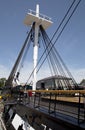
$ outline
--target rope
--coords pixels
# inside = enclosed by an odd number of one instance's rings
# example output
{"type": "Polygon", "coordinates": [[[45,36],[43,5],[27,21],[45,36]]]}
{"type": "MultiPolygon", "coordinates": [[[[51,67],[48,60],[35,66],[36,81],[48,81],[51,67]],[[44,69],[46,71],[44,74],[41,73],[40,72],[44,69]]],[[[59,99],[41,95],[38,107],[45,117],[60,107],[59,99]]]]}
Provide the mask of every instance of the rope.
{"type": "MultiPolygon", "coordinates": [[[[58,40],[64,30],[66,26],[69,22],[71,18],[76,10],[81,1],[82,0],[79,0],[79,1],[76,5],[71,14],[64,25],[62,29],[58,35],[54,43],[50,49],[48,54],[47,54],[45,58],[39,67],[38,71],[36,72],[38,72],[45,61],[49,54],[51,50],[55,44],[58,40]]],[[[69,13],[75,2],[75,0],[74,0],[69,8],[61,22],[58,27],[52,38],[50,42],[51,42],[58,31],[65,19],[69,13]]],[[[36,67],[35,67],[29,77],[29,78],[26,83],[27,84],[29,80],[33,74],[33,73],[35,69],[39,64],[43,56],[46,51],[47,48],[46,48],[39,60],[36,67]]]]}

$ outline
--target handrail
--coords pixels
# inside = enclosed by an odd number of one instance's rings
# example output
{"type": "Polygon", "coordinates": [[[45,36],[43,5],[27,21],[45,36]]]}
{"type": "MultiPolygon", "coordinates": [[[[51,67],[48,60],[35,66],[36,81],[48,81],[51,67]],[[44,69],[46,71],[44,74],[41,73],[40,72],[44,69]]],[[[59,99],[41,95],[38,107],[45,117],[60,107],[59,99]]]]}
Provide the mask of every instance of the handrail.
{"type": "Polygon", "coordinates": [[[58,112],[62,114],[62,113],[68,116],[70,116],[76,119],[77,119],[77,123],[79,124],[83,122],[84,120],[85,122],[85,90],[24,90],[21,92],[29,94],[28,95],[28,97],[27,97],[29,101],[28,100],[28,104],[34,105],[32,106],[35,108],[45,108],[49,114],[53,114],[51,113],[56,114],[58,112]],[[33,93],[32,98],[30,98],[29,93],[30,92],[32,92],[33,93]],[[63,106],[63,110],[62,107],[60,109],[59,105],[63,105],[64,103],[65,105],[63,106]],[[67,106],[71,107],[71,109],[66,109],[66,107],[69,107],[67,106]],[[72,107],[75,108],[75,110],[73,110],[72,111],[72,107]],[[46,105],[46,101],[47,102],[47,106],[43,106],[45,105],[44,104],[46,105]],[[61,103],[63,102],[63,104],[61,103]]]}
{"type": "MultiPolygon", "coordinates": [[[[47,20],[51,21],[51,18],[43,14],[39,13],[39,17],[43,18],[47,20]]],[[[29,9],[29,13],[28,14],[36,15],[36,12],[33,10],[29,9]]]]}
{"type": "MultiPolygon", "coordinates": [[[[75,94],[76,93],[85,94],[85,90],[24,90],[27,92],[36,92],[40,93],[45,92],[46,93],[50,93],[63,94],[75,94]]],[[[22,89],[22,91],[23,91],[23,90],[22,89]]]]}

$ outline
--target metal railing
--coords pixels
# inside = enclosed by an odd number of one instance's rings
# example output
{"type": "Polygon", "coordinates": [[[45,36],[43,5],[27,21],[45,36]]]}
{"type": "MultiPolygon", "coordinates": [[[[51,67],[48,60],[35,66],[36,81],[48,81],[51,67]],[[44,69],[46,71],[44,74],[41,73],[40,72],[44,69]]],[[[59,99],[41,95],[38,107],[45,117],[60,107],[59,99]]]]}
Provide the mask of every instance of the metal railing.
{"type": "Polygon", "coordinates": [[[32,97],[28,96],[27,99],[28,97],[28,104],[34,105],[32,106],[35,108],[39,108],[40,111],[40,109],[44,111],[45,111],[50,114],[54,114],[56,117],[57,113],[59,115],[68,116],[68,117],[76,119],[77,123],[79,124],[85,122],[85,90],[36,90],[34,91],[31,90],[27,91],[28,95],[31,91],[33,94],[33,96],[32,97]]]}
{"type": "MultiPolygon", "coordinates": [[[[42,17],[40,18],[45,19],[50,21],[53,20],[49,17],[43,14],[39,13],[39,17],[42,17]]],[[[36,12],[30,9],[29,8],[29,13],[27,14],[31,14],[36,16],[36,12]]]]}

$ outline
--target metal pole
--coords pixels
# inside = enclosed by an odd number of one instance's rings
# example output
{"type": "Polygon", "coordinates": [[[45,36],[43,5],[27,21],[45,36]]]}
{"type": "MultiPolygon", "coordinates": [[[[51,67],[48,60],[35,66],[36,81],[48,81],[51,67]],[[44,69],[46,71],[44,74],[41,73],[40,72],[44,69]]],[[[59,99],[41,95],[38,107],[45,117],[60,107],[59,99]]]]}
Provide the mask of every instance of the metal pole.
{"type": "Polygon", "coordinates": [[[48,112],[50,115],[51,111],[51,97],[52,93],[50,93],[49,105],[49,109],[48,112]]]}
{"type": "MultiPolygon", "coordinates": [[[[33,86],[33,90],[36,90],[36,86],[37,78],[36,72],[37,74],[37,67],[35,66],[37,66],[38,52],[38,38],[39,30],[39,26],[36,22],[35,24],[35,31],[34,44],[34,53],[33,57],[34,63],[34,75],[33,79],[34,77],[33,86]]],[[[39,5],[37,5],[36,8],[36,16],[39,17],[39,5]]]]}
{"type": "Polygon", "coordinates": [[[81,96],[79,92],[79,98],[78,109],[78,125],[80,122],[80,104],[81,96]]]}

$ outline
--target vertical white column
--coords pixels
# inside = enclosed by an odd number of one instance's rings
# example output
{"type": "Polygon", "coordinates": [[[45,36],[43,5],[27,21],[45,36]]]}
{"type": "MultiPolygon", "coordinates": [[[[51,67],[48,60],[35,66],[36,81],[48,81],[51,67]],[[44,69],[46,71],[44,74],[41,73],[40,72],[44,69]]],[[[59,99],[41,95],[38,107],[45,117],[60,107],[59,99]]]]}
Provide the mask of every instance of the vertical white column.
{"type": "MultiPolygon", "coordinates": [[[[35,25],[35,32],[34,45],[34,53],[33,57],[34,63],[34,72],[33,77],[34,75],[33,79],[34,77],[33,84],[33,90],[36,90],[36,86],[37,78],[37,73],[36,75],[37,71],[37,66],[38,52],[38,36],[39,30],[39,26],[36,22],[35,25]]],[[[39,5],[37,5],[36,8],[36,16],[39,17],[39,5]]]]}

